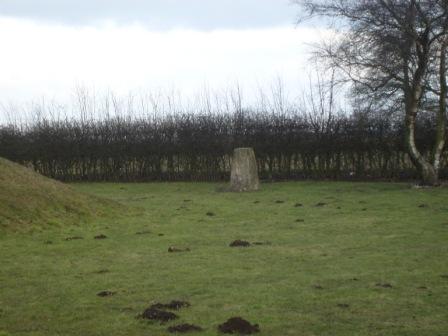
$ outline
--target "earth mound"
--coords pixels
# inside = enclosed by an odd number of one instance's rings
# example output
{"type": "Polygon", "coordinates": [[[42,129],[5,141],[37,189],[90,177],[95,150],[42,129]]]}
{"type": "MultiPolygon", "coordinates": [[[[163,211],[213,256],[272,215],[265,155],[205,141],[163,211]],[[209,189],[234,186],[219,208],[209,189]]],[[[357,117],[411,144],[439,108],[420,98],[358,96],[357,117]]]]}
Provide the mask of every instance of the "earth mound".
{"type": "Polygon", "coordinates": [[[106,297],[115,295],[117,293],[110,291],[102,291],[98,293],[97,292],[97,296],[102,297],[106,297]]]}
{"type": "Polygon", "coordinates": [[[251,245],[250,242],[243,240],[236,240],[229,244],[231,245],[228,246],[233,247],[249,247],[251,245]]]}
{"type": "Polygon", "coordinates": [[[195,325],[189,324],[182,324],[180,325],[172,326],[168,328],[168,332],[173,333],[180,333],[197,332],[202,331],[204,330],[200,327],[195,325]]]}
{"type": "Polygon", "coordinates": [[[224,323],[218,326],[218,330],[222,333],[231,334],[242,334],[246,335],[260,332],[259,326],[257,324],[253,325],[251,323],[240,317],[233,317],[228,320],[224,323]]]}
{"type": "Polygon", "coordinates": [[[168,252],[173,253],[189,252],[191,251],[190,248],[179,248],[174,246],[170,246],[168,249],[168,252]]]}
{"type": "Polygon", "coordinates": [[[170,301],[172,302],[166,303],[156,303],[151,306],[151,308],[162,310],[164,309],[177,310],[181,309],[182,308],[190,307],[190,303],[186,301],[174,300],[170,301]]]}
{"type": "Polygon", "coordinates": [[[164,311],[153,307],[151,307],[147,309],[140,315],[141,318],[146,319],[159,321],[163,323],[163,322],[167,322],[178,318],[179,317],[175,314],[171,312],[164,311]]]}
{"type": "Polygon", "coordinates": [[[2,158],[0,158],[0,228],[12,231],[26,231],[47,226],[62,226],[83,223],[99,216],[109,215],[123,211],[124,206],[112,201],[102,199],[76,191],[67,185],[45,177],[25,167],[2,158]]]}

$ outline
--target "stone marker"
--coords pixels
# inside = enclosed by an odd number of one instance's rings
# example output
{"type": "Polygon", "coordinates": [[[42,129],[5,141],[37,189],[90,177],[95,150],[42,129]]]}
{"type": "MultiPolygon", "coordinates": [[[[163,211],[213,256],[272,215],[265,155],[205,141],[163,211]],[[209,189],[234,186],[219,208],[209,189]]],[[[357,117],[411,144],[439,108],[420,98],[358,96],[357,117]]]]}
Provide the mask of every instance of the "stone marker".
{"type": "Polygon", "coordinates": [[[236,192],[254,191],[259,190],[259,181],[257,164],[254,151],[252,148],[238,148],[234,150],[232,161],[230,190],[236,192]]]}

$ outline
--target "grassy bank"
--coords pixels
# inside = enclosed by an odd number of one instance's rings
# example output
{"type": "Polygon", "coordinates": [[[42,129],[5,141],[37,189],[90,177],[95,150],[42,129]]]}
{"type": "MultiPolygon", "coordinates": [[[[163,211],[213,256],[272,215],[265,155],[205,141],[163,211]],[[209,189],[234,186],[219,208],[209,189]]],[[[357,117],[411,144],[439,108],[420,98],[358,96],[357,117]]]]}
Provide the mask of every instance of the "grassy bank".
{"type": "Polygon", "coordinates": [[[0,335],[167,335],[166,327],[183,322],[193,323],[206,329],[200,335],[217,335],[217,325],[234,316],[240,316],[260,325],[261,335],[333,335],[407,335],[444,335],[448,329],[448,189],[432,189],[414,190],[403,184],[305,183],[266,184],[258,193],[236,194],[217,192],[218,184],[84,184],[72,186],[77,190],[112,199],[142,209],[127,217],[103,220],[77,226],[53,227],[37,232],[23,234],[0,232],[0,335]],[[178,321],[162,325],[135,318],[152,303],[169,301],[173,299],[188,300],[192,306],[176,312],[180,317],[178,321]],[[230,248],[229,243],[237,239],[266,243],[245,248],[230,248]],[[189,248],[189,252],[167,253],[170,246],[189,248]],[[105,290],[115,292],[112,296],[100,297],[96,294],[105,290]],[[100,240],[93,238],[103,233],[108,238],[100,240]]]}
{"type": "Polygon", "coordinates": [[[126,207],[114,202],[87,194],[79,192],[67,185],[45,177],[25,167],[7,160],[0,158],[0,232],[29,232],[36,231],[46,228],[66,227],[74,225],[88,224],[96,218],[115,216],[126,211],[126,207]]]}

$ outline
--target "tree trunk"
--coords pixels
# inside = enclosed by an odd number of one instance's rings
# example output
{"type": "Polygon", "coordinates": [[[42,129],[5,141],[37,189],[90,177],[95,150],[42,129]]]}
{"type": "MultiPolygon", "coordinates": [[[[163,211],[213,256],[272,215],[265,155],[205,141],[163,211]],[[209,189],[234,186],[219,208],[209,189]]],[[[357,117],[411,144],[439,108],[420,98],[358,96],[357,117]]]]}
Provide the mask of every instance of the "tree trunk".
{"type": "Polygon", "coordinates": [[[445,146],[446,126],[447,97],[448,92],[446,76],[447,74],[446,64],[446,60],[448,45],[448,38],[445,38],[441,43],[439,59],[440,64],[439,67],[440,94],[439,101],[439,107],[437,117],[436,133],[436,137],[433,152],[433,156],[432,160],[435,171],[438,173],[440,168],[440,163],[442,154],[445,146]]]}
{"type": "Polygon", "coordinates": [[[421,175],[423,185],[435,186],[439,184],[438,177],[438,172],[430,162],[421,154],[416,145],[415,134],[416,119],[418,111],[423,93],[423,82],[425,74],[427,70],[429,58],[429,55],[427,37],[422,39],[422,44],[418,46],[418,65],[411,82],[409,82],[408,63],[407,57],[404,64],[405,68],[404,74],[406,79],[404,88],[405,98],[405,110],[406,114],[405,125],[406,129],[405,136],[405,142],[410,156],[421,175]]]}
{"type": "Polygon", "coordinates": [[[408,104],[406,114],[406,129],[405,140],[408,150],[408,152],[411,158],[419,172],[422,178],[422,184],[431,186],[438,185],[438,173],[432,164],[430,164],[420,152],[416,146],[415,137],[415,127],[418,105],[417,101],[413,96],[408,104]]]}

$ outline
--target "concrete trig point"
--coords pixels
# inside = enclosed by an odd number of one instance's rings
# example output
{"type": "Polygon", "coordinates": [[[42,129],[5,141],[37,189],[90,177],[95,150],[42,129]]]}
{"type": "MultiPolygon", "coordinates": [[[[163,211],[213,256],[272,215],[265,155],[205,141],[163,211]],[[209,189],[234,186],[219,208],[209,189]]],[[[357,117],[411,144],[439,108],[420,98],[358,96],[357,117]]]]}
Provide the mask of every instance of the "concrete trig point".
{"type": "Polygon", "coordinates": [[[259,181],[257,164],[254,151],[252,148],[238,148],[234,150],[232,161],[231,169],[231,173],[230,190],[236,192],[255,191],[259,190],[260,185],[259,181]]]}

